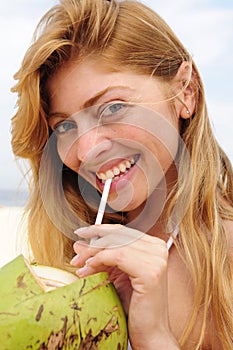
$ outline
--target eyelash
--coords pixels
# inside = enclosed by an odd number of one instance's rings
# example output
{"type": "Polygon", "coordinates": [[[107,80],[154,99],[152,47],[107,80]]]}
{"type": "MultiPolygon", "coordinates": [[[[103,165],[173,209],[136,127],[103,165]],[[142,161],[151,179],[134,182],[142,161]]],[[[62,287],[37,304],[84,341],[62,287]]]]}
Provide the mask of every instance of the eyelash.
{"type": "Polygon", "coordinates": [[[77,129],[77,126],[75,122],[70,120],[66,120],[62,121],[63,122],[57,124],[56,126],[55,124],[54,131],[55,133],[60,135],[64,134],[73,129],[77,129]],[[65,130],[60,130],[62,128],[65,130]],[[66,128],[67,126],[67,130],[66,128]]]}
{"type": "Polygon", "coordinates": [[[108,104],[103,109],[100,114],[100,119],[107,118],[117,115],[122,112],[122,109],[124,109],[129,106],[128,105],[127,103],[120,101],[116,101],[108,104]],[[111,111],[110,108],[113,107],[115,108],[116,106],[120,106],[121,108],[114,111],[111,111]],[[105,112],[109,111],[110,109],[110,112],[108,113],[105,112]]]}
{"type": "MultiPolygon", "coordinates": [[[[107,104],[104,107],[99,113],[99,120],[107,119],[115,116],[119,116],[120,113],[122,113],[122,109],[126,109],[129,105],[128,103],[121,101],[116,101],[107,104]],[[111,108],[115,108],[117,107],[121,107],[116,110],[111,111],[111,108]]],[[[77,129],[77,124],[72,120],[64,120],[54,126],[53,131],[58,135],[62,135],[70,131],[70,130],[77,129]]]]}

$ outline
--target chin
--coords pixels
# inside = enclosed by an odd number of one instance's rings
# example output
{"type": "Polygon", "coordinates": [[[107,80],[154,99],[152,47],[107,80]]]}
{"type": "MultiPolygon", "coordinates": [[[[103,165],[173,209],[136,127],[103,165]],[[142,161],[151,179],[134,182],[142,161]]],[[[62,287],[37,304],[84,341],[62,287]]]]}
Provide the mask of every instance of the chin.
{"type": "Polygon", "coordinates": [[[141,201],[125,196],[119,196],[113,199],[109,199],[108,204],[111,209],[117,212],[131,212],[136,210],[140,210],[140,208],[143,208],[146,201],[147,200],[141,200],[141,201]]]}

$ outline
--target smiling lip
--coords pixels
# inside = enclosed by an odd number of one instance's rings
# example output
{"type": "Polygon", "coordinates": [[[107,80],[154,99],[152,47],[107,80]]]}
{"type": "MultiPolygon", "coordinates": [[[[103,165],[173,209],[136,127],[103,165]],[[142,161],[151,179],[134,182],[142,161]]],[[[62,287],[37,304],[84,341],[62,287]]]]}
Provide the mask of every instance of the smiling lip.
{"type": "Polygon", "coordinates": [[[105,181],[109,178],[113,179],[112,180],[111,188],[113,189],[120,180],[128,180],[131,175],[134,168],[140,156],[139,155],[135,155],[126,159],[122,159],[118,161],[115,160],[114,162],[108,163],[103,167],[102,167],[98,173],[96,173],[96,180],[98,187],[102,190],[104,186],[105,181]]]}

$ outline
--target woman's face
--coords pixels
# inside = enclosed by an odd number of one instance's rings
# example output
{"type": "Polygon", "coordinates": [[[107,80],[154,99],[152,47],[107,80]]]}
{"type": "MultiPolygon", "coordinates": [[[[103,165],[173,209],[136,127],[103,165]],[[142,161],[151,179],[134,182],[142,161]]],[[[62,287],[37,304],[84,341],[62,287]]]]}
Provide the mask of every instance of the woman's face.
{"type": "Polygon", "coordinates": [[[172,181],[176,178],[176,172],[172,166],[177,151],[179,139],[179,117],[181,105],[175,102],[173,108],[166,98],[163,84],[157,79],[127,71],[112,71],[104,66],[100,60],[87,59],[78,64],[69,63],[62,67],[49,79],[48,88],[50,99],[50,113],[49,124],[52,130],[56,133],[58,153],[63,162],[71,169],[78,173],[100,191],[102,191],[106,178],[112,177],[111,188],[108,203],[115,210],[129,211],[140,207],[153,192],[160,186],[166,186],[165,182],[172,181]]]}

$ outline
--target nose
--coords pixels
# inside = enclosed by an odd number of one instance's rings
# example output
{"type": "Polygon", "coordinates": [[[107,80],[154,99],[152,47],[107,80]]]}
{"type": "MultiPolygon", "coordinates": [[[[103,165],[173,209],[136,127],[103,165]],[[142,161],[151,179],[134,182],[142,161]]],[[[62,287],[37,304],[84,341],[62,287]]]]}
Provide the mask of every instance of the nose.
{"type": "Polygon", "coordinates": [[[91,164],[96,164],[103,160],[106,156],[106,152],[110,150],[112,146],[112,142],[108,135],[107,129],[103,126],[99,127],[95,127],[79,135],[76,145],[76,152],[78,160],[82,163],[91,164]]]}

